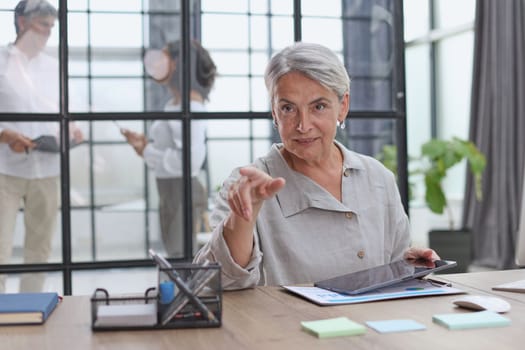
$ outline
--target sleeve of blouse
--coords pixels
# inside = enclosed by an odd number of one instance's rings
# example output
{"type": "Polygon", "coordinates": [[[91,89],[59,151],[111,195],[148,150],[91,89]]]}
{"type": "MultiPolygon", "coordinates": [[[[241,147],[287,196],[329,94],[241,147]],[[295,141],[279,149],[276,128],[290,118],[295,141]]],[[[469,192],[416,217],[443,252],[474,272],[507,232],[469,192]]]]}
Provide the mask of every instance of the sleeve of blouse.
{"type": "Polygon", "coordinates": [[[216,204],[210,219],[213,230],[212,237],[197,253],[194,259],[194,263],[201,263],[207,260],[211,262],[219,262],[222,267],[222,280],[223,288],[230,290],[255,287],[259,283],[260,277],[259,265],[262,259],[262,253],[260,250],[256,233],[254,233],[254,247],[252,253],[251,260],[245,269],[239,266],[233,259],[223,236],[223,228],[224,222],[230,211],[226,198],[229,186],[238,177],[238,169],[226,181],[217,197],[216,204]]]}

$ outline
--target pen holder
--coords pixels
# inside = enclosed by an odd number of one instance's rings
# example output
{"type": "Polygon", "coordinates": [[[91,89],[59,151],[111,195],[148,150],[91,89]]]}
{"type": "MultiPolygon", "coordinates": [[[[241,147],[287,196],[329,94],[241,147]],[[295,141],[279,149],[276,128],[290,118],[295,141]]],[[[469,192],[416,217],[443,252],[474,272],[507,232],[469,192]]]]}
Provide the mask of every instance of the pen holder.
{"type": "Polygon", "coordinates": [[[159,300],[158,298],[159,325],[168,328],[218,327],[221,325],[222,309],[222,299],[221,268],[219,264],[207,264],[203,265],[183,263],[173,264],[171,268],[158,268],[159,300]]]}
{"type": "Polygon", "coordinates": [[[206,264],[202,265],[186,263],[173,264],[171,268],[158,268],[158,285],[147,289],[142,295],[126,295],[110,296],[107,290],[102,288],[97,288],[91,298],[91,323],[93,331],[132,330],[183,328],[221,327],[222,304],[221,268],[219,264],[206,264]]]}

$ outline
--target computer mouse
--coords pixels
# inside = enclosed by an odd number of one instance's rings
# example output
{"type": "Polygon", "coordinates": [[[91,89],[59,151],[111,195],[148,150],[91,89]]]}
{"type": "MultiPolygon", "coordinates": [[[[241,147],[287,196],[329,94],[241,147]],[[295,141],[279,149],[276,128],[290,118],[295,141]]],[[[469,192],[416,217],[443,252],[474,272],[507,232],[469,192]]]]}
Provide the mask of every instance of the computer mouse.
{"type": "Polygon", "coordinates": [[[501,298],[493,296],[481,295],[466,295],[461,297],[454,300],[453,303],[459,307],[461,307],[473,310],[487,310],[496,312],[501,313],[507,312],[512,308],[508,302],[501,298]]]}

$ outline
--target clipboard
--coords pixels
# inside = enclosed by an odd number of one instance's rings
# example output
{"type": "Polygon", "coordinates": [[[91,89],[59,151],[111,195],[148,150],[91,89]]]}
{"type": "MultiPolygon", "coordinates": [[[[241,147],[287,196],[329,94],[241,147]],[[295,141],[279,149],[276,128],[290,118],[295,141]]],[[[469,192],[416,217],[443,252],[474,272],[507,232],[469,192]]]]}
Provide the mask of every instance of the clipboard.
{"type": "Polygon", "coordinates": [[[461,294],[465,293],[464,291],[453,287],[449,284],[427,278],[409,280],[368,292],[356,295],[352,295],[336,292],[313,286],[281,286],[286,290],[318,305],[325,306],[329,306],[347,304],[353,304],[377,301],[386,300],[416,297],[461,294]]]}

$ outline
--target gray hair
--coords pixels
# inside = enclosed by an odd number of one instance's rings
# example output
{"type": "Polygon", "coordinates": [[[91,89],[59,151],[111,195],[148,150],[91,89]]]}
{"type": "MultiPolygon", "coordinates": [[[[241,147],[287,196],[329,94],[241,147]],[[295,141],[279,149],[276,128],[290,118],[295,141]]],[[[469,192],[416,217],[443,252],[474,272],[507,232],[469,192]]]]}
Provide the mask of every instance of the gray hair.
{"type": "Polygon", "coordinates": [[[343,64],[333,51],[321,45],[312,43],[297,42],[285,48],[274,56],[272,58],[268,64],[265,73],[265,83],[271,100],[273,100],[276,86],[280,78],[286,74],[292,72],[299,72],[316,81],[325,87],[335,92],[341,101],[345,93],[350,91],[350,79],[346,70],[343,64]]]}
{"type": "Polygon", "coordinates": [[[18,18],[23,17],[29,18],[50,16],[58,19],[58,12],[55,7],[45,0],[22,0],[16,5],[14,12],[14,22],[17,35],[19,33],[18,18]]]}

